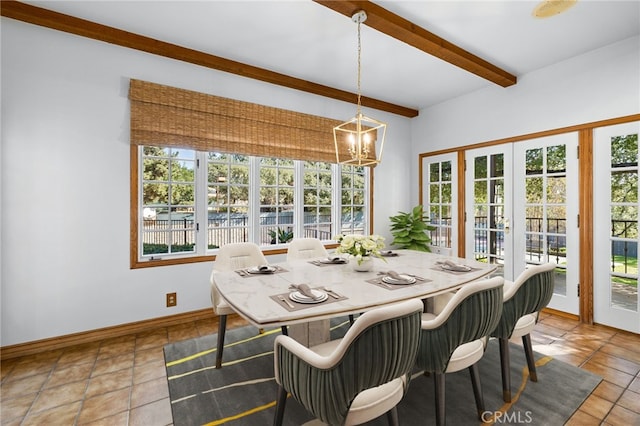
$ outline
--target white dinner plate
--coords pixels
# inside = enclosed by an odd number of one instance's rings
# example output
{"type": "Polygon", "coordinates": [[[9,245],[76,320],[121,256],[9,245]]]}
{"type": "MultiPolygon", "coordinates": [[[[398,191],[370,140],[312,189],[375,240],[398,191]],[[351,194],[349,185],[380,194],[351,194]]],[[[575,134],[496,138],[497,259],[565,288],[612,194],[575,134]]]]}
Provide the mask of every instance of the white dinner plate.
{"type": "Polygon", "coordinates": [[[399,274],[399,276],[403,279],[399,280],[395,279],[391,277],[387,276],[382,277],[382,281],[388,284],[397,285],[405,285],[412,284],[416,282],[416,278],[408,275],[399,274]]]}
{"type": "Polygon", "coordinates": [[[327,264],[342,264],[347,263],[347,260],[343,258],[339,258],[335,260],[331,259],[324,259],[319,261],[320,263],[327,264]]]}
{"type": "Polygon", "coordinates": [[[265,274],[272,273],[276,271],[276,269],[274,266],[266,265],[265,266],[253,267],[247,269],[247,272],[253,274],[261,274],[261,273],[265,274]]]}
{"type": "Polygon", "coordinates": [[[312,292],[316,297],[316,299],[309,298],[298,291],[293,292],[289,294],[289,298],[295,302],[309,304],[320,303],[328,299],[328,294],[325,292],[313,289],[312,288],[312,292]]]}

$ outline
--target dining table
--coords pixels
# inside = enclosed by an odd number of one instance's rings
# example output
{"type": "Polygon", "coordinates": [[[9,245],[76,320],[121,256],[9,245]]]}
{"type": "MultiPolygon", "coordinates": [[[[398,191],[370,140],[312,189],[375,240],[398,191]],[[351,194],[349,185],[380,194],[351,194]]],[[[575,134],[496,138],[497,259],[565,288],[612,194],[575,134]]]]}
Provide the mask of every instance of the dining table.
{"type": "Polygon", "coordinates": [[[382,258],[374,258],[372,270],[363,272],[354,270],[350,260],[334,253],[327,258],[314,258],[274,263],[262,268],[250,268],[233,271],[214,271],[214,282],[220,294],[239,315],[258,328],[288,326],[289,335],[309,346],[328,340],[328,322],[331,318],[362,313],[380,306],[415,298],[427,301],[434,296],[456,290],[468,283],[488,276],[496,270],[496,265],[473,260],[411,250],[382,251],[382,258]],[[318,300],[305,299],[297,287],[306,283],[305,291],[312,290],[318,300]]]}

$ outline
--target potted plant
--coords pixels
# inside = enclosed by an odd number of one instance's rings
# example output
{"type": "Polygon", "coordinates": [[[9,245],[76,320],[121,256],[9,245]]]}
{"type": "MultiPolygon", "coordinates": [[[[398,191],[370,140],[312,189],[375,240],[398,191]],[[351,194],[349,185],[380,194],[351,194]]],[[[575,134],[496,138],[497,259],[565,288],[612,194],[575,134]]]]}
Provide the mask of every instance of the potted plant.
{"type": "Polygon", "coordinates": [[[422,204],[413,208],[411,212],[400,212],[396,215],[389,218],[391,221],[391,233],[394,238],[391,244],[401,249],[407,249],[428,252],[430,252],[430,246],[431,239],[427,231],[435,230],[435,227],[428,225],[429,218],[425,215],[422,204]]]}
{"type": "Polygon", "coordinates": [[[271,244],[282,243],[288,243],[293,239],[294,235],[292,230],[288,229],[283,229],[278,227],[277,230],[271,230],[268,232],[271,239],[271,244]]]}

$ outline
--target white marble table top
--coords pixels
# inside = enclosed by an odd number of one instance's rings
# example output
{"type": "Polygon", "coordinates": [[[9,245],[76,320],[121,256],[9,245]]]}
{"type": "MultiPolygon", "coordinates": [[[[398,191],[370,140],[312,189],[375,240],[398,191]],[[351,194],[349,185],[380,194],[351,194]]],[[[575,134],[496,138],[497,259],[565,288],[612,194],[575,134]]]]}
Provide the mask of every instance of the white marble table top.
{"type": "Polygon", "coordinates": [[[413,298],[428,298],[460,287],[465,284],[490,274],[497,267],[471,260],[407,250],[397,250],[398,257],[385,257],[386,262],[380,259],[374,259],[374,266],[371,272],[355,272],[349,264],[318,266],[310,263],[311,259],[280,263],[276,264],[288,271],[244,277],[235,272],[214,272],[214,278],[216,287],[224,299],[243,317],[258,327],[289,325],[367,311],[381,305],[397,302],[413,298]],[[291,284],[307,283],[311,288],[327,287],[347,299],[324,303],[314,304],[299,310],[289,311],[270,298],[271,296],[288,292],[291,284]],[[418,276],[426,279],[415,284],[391,290],[366,282],[379,276],[378,273],[390,270],[418,276]],[[470,266],[477,269],[470,272],[455,274],[437,269],[437,263],[447,259],[470,266]]]}

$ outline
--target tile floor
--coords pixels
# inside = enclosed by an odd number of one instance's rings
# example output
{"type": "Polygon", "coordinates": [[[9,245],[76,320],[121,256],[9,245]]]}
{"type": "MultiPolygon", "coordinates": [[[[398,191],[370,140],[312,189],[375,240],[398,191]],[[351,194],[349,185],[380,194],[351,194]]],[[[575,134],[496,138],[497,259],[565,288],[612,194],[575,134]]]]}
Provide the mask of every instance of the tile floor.
{"type": "MultiPolygon", "coordinates": [[[[217,332],[217,319],[204,320],[162,328],[152,331],[4,361],[1,366],[1,425],[170,425],[172,421],[162,349],[165,344],[217,332]]],[[[640,425],[640,335],[616,331],[605,327],[582,325],[576,321],[545,313],[533,334],[534,349],[600,375],[605,378],[567,424],[573,425],[640,425]]],[[[229,328],[245,324],[240,318],[229,318],[229,328]]]]}

